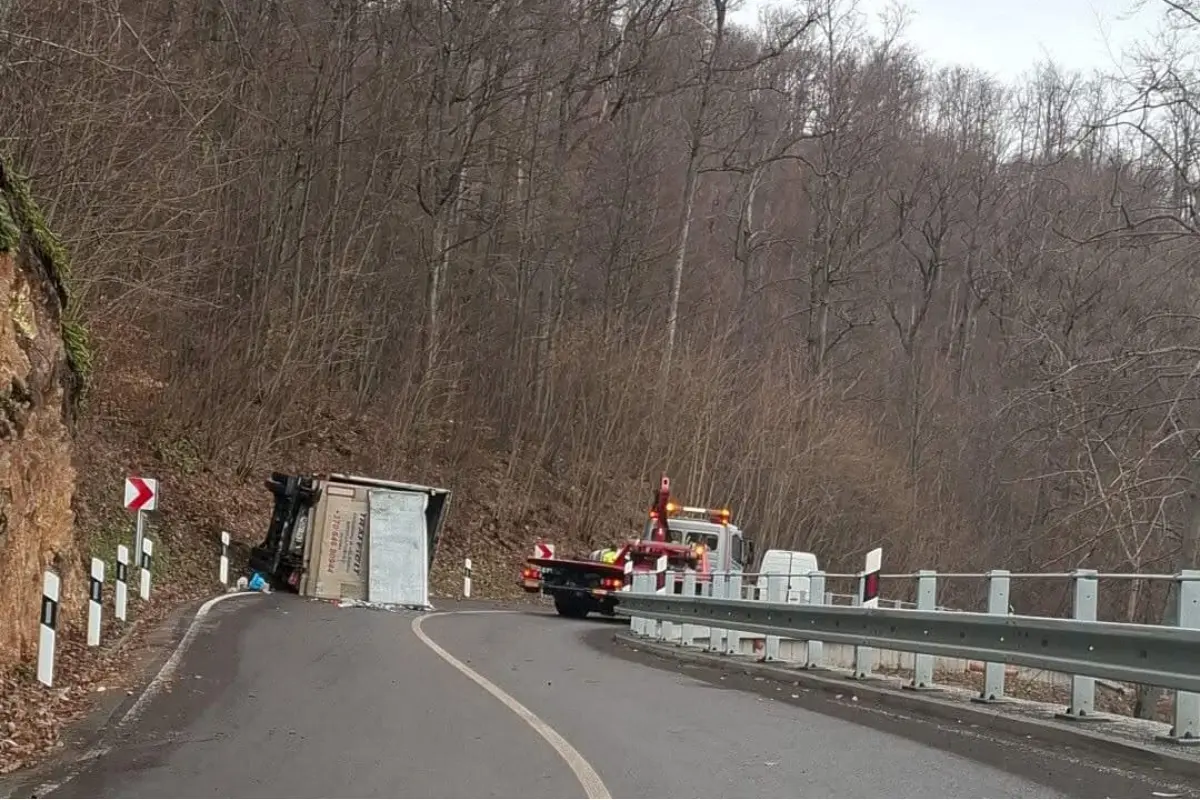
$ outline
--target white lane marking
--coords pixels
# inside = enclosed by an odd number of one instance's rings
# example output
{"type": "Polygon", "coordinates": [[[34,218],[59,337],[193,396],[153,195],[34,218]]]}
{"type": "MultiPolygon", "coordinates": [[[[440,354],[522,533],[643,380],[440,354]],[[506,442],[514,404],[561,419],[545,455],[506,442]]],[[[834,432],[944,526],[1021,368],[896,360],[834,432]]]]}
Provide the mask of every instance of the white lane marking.
{"type": "Polygon", "coordinates": [[[138,699],[122,718],[118,725],[123,726],[136,719],[149,703],[173,676],[187,650],[199,633],[200,623],[209,613],[214,606],[228,599],[263,595],[258,592],[235,592],[216,596],[205,602],[198,610],[192,620],[184,636],[176,646],[173,652],[144,690],[138,699]]]}
{"type": "Polygon", "coordinates": [[[445,661],[497,699],[535,730],[559,755],[575,775],[589,800],[610,800],[611,794],[594,768],[564,737],[530,710],[506,692],[459,660],[431,639],[422,629],[423,621],[434,617],[461,614],[501,613],[516,613],[511,611],[479,610],[477,611],[437,612],[417,617],[412,622],[412,630],[419,639],[445,661]]]}
{"type": "MultiPolygon", "coordinates": [[[[184,636],[179,642],[170,656],[118,724],[119,728],[134,719],[173,676],[186,651],[199,633],[199,624],[218,603],[236,597],[263,596],[258,592],[237,592],[216,596],[207,601],[197,610],[184,636]]],[[[45,797],[74,780],[83,771],[83,766],[91,762],[110,751],[108,747],[99,747],[88,752],[77,760],[76,767],[63,776],[59,781],[40,784],[31,794],[35,797],[45,797]]]]}

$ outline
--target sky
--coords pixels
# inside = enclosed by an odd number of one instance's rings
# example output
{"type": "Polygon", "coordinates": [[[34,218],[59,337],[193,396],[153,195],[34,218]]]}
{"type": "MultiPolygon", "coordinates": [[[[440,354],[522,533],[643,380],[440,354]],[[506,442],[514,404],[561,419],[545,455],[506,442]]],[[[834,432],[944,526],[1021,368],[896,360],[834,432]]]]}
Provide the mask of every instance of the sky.
{"type": "MultiPolygon", "coordinates": [[[[1159,0],[1046,0],[898,0],[909,12],[909,21],[903,37],[940,66],[961,65],[978,67],[1005,81],[1014,81],[1047,56],[1068,70],[1115,70],[1124,50],[1154,34],[1164,6],[1159,0]]],[[[860,0],[860,8],[872,21],[896,4],[897,0],[860,0]]],[[[747,0],[733,17],[738,21],[753,22],[764,0],[747,0]]]]}

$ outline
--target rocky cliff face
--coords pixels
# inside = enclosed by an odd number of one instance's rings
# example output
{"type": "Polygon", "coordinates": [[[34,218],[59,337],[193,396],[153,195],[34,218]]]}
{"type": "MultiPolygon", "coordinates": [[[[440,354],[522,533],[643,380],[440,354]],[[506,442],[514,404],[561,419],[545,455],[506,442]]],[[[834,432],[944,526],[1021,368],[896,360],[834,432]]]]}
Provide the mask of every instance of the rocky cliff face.
{"type": "Polygon", "coordinates": [[[86,366],[80,328],[64,321],[68,301],[63,280],[67,266],[64,252],[31,199],[25,184],[0,160],[0,668],[35,656],[43,569],[54,566],[63,579],[65,617],[81,604],[85,590],[81,558],[74,540],[72,501],[76,477],[71,458],[71,423],[74,404],[80,390],[86,366]]]}

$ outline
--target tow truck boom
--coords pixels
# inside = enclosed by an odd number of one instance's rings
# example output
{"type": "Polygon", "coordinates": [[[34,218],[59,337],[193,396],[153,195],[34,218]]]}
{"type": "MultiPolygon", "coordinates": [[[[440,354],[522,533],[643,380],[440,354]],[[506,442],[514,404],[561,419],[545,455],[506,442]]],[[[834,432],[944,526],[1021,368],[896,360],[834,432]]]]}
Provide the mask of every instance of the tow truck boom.
{"type": "Polygon", "coordinates": [[[661,479],[655,506],[655,523],[653,529],[654,533],[653,541],[664,542],[668,541],[668,519],[670,508],[670,478],[664,474],[661,479]]]}

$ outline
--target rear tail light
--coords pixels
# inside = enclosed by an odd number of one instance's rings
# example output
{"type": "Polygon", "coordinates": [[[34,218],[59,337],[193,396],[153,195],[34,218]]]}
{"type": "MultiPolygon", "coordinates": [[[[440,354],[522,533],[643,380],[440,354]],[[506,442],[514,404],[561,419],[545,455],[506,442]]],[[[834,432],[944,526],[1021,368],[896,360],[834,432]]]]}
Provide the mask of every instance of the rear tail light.
{"type": "Polygon", "coordinates": [[[522,578],[526,580],[540,580],[540,569],[533,567],[525,567],[522,571],[522,578]]]}
{"type": "Polygon", "coordinates": [[[623,579],[619,578],[614,578],[606,577],[601,579],[600,588],[611,590],[618,590],[622,588],[623,584],[623,579]]]}

